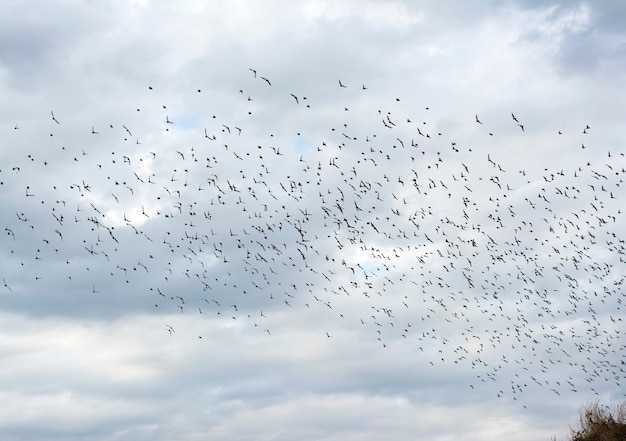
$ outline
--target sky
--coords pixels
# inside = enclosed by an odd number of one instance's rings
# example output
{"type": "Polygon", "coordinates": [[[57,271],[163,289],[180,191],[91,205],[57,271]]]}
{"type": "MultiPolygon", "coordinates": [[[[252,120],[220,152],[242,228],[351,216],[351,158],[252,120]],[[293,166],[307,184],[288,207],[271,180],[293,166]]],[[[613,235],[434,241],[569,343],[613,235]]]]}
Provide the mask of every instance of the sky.
{"type": "Polygon", "coordinates": [[[0,437],[4,440],[360,440],[503,441],[565,439],[584,405],[596,399],[607,406],[625,400],[624,303],[626,221],[623,216],[626,101],[619,95],[626,85],[626,4],[618,1],[231,1],[8,1],[0,4],[0,229],[0,437]]]}

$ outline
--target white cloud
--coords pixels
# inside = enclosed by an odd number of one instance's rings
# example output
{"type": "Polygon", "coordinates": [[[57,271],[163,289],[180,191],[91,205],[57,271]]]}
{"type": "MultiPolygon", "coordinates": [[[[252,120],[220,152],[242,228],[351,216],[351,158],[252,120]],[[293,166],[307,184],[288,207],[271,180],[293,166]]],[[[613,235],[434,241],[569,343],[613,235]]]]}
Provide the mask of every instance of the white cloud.
{"type": "Polygon", "coordinates": [[[518,440],[564,433],[581,405],[590,398],[619,399],[621,355],[609,351],[620,337],[623,221],[620,202],[623,159],[620,102],[614,98],[620,82],[617,52],[601,51],[588,70],[571,55],[576,48],[598,46],[598,35],[616,49],[622,38],[599,29],[609,6],[512,3],[508,6],[396,2],[279,2],[187,3],[135,2],[93,4],[70,11],[32,1],[27,11],[16,4],[0,13],[0,30],[20,21],[0,58],[1,86],[8,98],[0,107],[6,148],[0,154],[2,304],[6,314],[2,324],[0,377],[4,379],[0,426],[3,439],[340,439],[411,439],[518,440]],[[45,6],[45,33],[30,11],[45,6]]]}

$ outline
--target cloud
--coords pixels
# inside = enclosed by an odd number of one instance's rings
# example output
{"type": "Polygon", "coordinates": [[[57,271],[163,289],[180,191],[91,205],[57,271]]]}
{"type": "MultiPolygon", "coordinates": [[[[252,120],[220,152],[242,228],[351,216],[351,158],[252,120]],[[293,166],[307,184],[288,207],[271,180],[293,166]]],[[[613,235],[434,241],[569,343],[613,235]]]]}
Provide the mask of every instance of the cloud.
{"type": "Polygon", "coordinates": [[[624,223],[620,202],[624,163],[618,91],[621,33],[616,24],[622,8],[616,3],[591,4],[387,2],[229,3],[115,3],[70,7],[69,2],[4,6],[0,18],[9,30],[0,84],[4,95],[0,176],[2,245],[0,294],[6,317],[2,324],[2,378],[7,378],[1,424],[2,439],[241,439],[364,439],[395,438],[524,439],[561,433],[587,398],[619,399],[622,264],[624,223]]]}

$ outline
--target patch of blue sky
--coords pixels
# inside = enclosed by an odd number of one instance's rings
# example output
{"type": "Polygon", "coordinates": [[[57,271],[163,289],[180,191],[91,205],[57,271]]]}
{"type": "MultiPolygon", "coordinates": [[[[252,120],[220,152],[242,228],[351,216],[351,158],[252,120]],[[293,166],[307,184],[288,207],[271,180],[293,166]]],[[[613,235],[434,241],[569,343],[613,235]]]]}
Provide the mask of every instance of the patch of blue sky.
{"type": "Polygon", "coordinates": [[[311,139],[304,136],[299,136],[294,139],[292,144],[295,148],[295,151],[300,154],[307,153],[316,149],[317,147],[315,143],[311,139]]]}
{"type": "Polygon", "coordinates": [[[375,276],[381,273],[388,272],[388,267],[378,262],[370,260],[366,260],[368,261],[358,263],[361,265],[357,268],[360,268],[362,275],[371,276],[375,276]]]}
{"type": "Polygon", "coordinates": [[[200,129],[201,117],[198,113],[185,113],[181,114],[177,114],[174,119],[174,117],[170,117],[170,119],[178,128],[186,130],[197,130],[199,127],[200,129]]]}

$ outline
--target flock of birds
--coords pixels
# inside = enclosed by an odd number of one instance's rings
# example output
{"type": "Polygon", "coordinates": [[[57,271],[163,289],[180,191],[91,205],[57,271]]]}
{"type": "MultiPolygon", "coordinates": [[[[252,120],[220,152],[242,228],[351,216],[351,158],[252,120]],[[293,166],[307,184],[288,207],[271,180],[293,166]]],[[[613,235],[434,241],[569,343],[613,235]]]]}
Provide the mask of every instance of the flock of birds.
{"type": "MultiPolygon", "coordinates": [[[[166,314],[196,314],[253,327],[272,338],[271,315],[293,310],[347,321],[379,341],[381,347],[400,343],[413,345],[430,365],[461,364],[477,369],[476,384],[507,376],[511,383],[497,393],[518,395],[529,387],[546,387],[555,392],[590,390],[607,381],[620,387],[624,376],[624,345],[621,340],[625,273],[625,224],[621,209],[626,161],[623,153],[593,144],[593,123],[554,130],[552,145],[573,150],[570,158],[559,165],[530,160],[532,168],[518,168],[500,137],[522,143],[534,130],[513,112],[495,125],[477,114],[468,115],[473,142],[455,139],[427,106],[413,110],[398,97],[363,111],[369,87],[338,81],[331,104],[281,89],[277,83],[250,68],[246,87],[233,92],[223,116],[198,105],[192,110],[171,108],[156,86],[146,86],[142,105],[127,111],[127,120],[84,122],[85,115],[68,116],[51,110],[46,121],[30,119],[5,128],[4,141],[20,147],[0,168],[0,188],[6,206],[20,208],[2,213],[3,302],[11,307],[63,301],[48,294],[51,289],[71,308],[107,308],[108,299],[122,296],[131,311],[148,308],[166,314]],[[555,369],[563,374],[563,381],[553,381],[555,369]],[[351,101],[336,105],[344,93],[351,101]]],[[[194,89],[189,100],[210,102],[204,89],[194,89]]],[[[172,324],[164,324],[166,336],[177,334],[172,324]]],[[[329,338],[337,335],[331,327],[319,332],[329,338]]]]}

